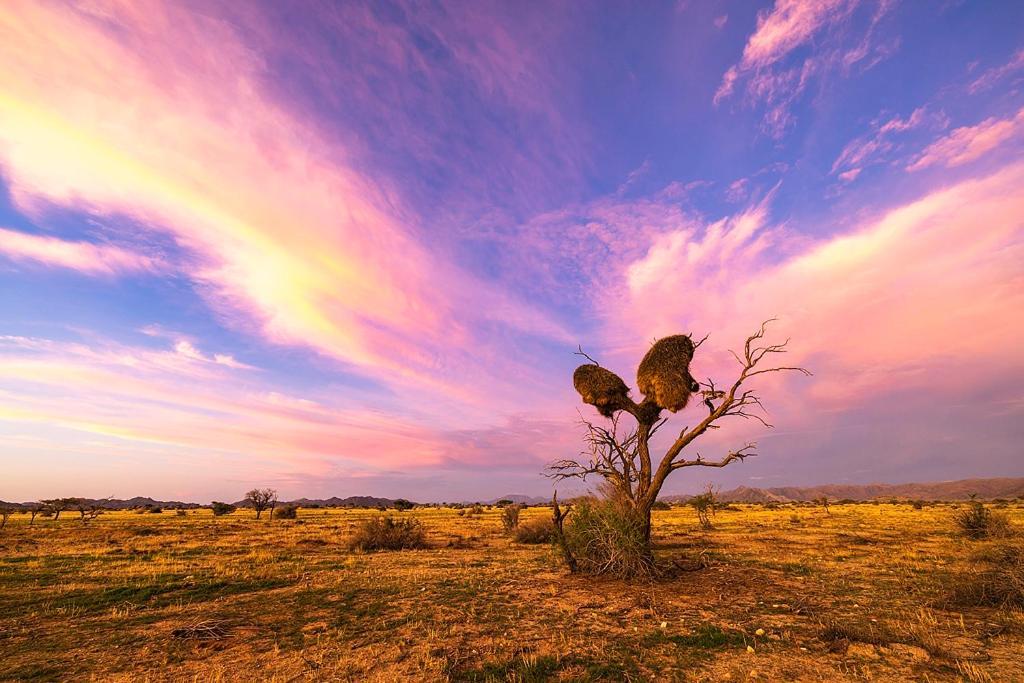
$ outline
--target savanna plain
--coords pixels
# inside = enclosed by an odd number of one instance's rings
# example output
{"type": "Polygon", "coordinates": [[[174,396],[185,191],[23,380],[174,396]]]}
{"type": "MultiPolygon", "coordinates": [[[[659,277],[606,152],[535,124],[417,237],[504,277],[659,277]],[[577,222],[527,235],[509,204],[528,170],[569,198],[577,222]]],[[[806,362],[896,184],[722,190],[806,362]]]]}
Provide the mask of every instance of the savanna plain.
{"type": "MultiPolygon", "coordinates": [[[[419,519],[427,533],[427,549],[377,552],[352,551],[349,540],[360,523],[381,513],[373,510],[300,509],[296,520],[256,518],[250,510],[214,518],[207,509],[151,514],[111,511],[85,524],[69,514],[57,520],[14,515],[0,535],[0,680],[281,681],[595,681],[893,681],[1024,681],[1024,616],[1020,600],[1021,540],[1012,530],[1024,528],[1024,503],[995,503],[1013,527],[998,537],[971,539],[957,526],[954,516],[968,504],[877,503],[767,506],[730,504],[716,513],[711,530],[702,528],[692,507],[675,507],[654,512],[654,539],[661,575],[639,582],[571,575],[551,545],[517,543],[503,530],[501,509],[423,508],[389,514],[419,519]]],[[[552,514],[549,507],[523,509],[523,523],[552,514]]]]}

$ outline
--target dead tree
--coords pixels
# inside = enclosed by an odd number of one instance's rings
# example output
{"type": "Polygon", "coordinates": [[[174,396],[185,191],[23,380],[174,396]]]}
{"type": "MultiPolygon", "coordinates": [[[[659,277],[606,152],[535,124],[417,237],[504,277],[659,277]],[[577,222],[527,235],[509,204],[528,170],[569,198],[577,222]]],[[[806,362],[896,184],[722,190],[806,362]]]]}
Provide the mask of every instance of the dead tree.
{"type": "Polygon", "coordinates": [[[26,510],[30,515],[30,521],[29,526],[34,526],[34,519],[43,511],[44,507],[42,503],[31,503],[26,506],[26,510]]]}
{"type": "Polygon", "coordinates": [[[256,513],[256,520],[260,519],[262,512],[266,510],[271,510],[271,519],[273,515],[272,511],[277,502],[277,494],[276,490],[268,488],[256,489],[251,490],[245,494],[245,500],[251,504],[256,513]]]}
{"type": "Polygon", "coordinates": [[[580,350],[591,363],[576,370],[574,382],[584,401],[596,407],[608,419],[604,425],[584,419],[586,447],[581,458],[556,461],[548,467],[549,475],[557,481],[573,478],[601,477],[612,485],[615,489],[645,521],[645,538],[649,544],[651,511],[667,478],[675,471],[691,467],[722,467],[755,455],[756,443],[748,443],[717,459],[707,460],[699,451],[688,457],[685,450],[704,434],[729,418],[753,419],[769,429],[771,425],[762,416],[764,407],[756,390],[747,387],[748,382],[761,375],[790,371],[811,375],[805,368],[772,364],[771,360],[786,352],[788,341],[769,345],[764,340],[769,319],[745,341],[742,355],[732,352],[740,367],[738,377],[723,390],[712,379],[697,383],[689,374],[689,361],[706,339],[693,343],[684,335],[665,338],[654,345],[641,364],[640,384],[646,393],[643,401],[637,403],[623,390],[624,382],[609,371],[594,372],[591,366],[601,366],[580,350]],[[689,393],[699,393],[708,413],[692,427],[684,427],[657,463],[651,455],[650,440],[667,422],[662,410],[676,411],[686,406],[689,393]],[[667,350],[677,354],[678,363],[663,363],[662,369],[644,371],[644,367],[665,341],[672,341],[667,350]],[[633,424],[624,429],[621,418],[624,412],[632,417],[633,424]],[[584,383],[590,377],[598,378],[589,387],[584,383]]]}
{"type": "Polygon", "coordinates": [[[14,513],[15,509],[11,507],[4,507],[0,507],[0,531],[5,527],[9,517],[14,513]]]}

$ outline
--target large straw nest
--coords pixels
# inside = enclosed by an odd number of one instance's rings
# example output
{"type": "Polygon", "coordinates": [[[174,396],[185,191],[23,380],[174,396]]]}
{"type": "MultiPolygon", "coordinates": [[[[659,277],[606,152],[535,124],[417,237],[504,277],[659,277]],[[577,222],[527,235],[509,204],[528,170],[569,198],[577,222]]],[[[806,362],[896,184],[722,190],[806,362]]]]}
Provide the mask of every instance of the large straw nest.
{"type": "Polygon", "coordinates": [[[583,364],[576,369],[573,376],[574,387],[581,396],[583,402],[595,406],[600,414],[606,417],[611,417],[617,410],[621,410],[625,405],[628,395],[628,388],[622,379],[613,372],[594,364],[583,364]]]}
{"type": "Polygon", "coordinates": [[[639,366],[637,376],[638,386],[647,399],[653,401],[661,408],[674,412],[686,407],[691,393],[700,388],[689,373],[689,365],[694,355],[694,344],[687,335],[675,335],[659,339],[645,355],[639,366]]]}

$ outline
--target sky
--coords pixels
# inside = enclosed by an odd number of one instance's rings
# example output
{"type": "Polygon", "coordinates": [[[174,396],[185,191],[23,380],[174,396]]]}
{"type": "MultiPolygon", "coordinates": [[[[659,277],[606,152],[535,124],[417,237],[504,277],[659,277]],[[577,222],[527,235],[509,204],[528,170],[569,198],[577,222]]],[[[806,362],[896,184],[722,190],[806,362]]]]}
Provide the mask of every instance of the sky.
{"type": "MultiPolygon", "coordinates": [[[[64,495],[236,500],[252,486],[275,486],[282,498],[375,495],[421,500],[483,500],[510,493],[551,495],[545,464],[581,452],[580,417],[594,417],[571,388],[578,346],[635,386],[635,367],[654,339],[670,334],[708,335],[690,369],[721,384],[737,373],[730,353],[768,317],[770,338],[791,339],[788,363],[805,365],[815,376],[758,378],[772,430],[741,420],[705,436],[694,448],[709,459],[756,439],[759,456],[723,469],[686,468],[668,480],[666,494],[718,487],[924,481],[1024,473],[1024,2],[777,0],[773,2],[239,2],[131,0],[4,0],[0,19],[0,500],[27,500],[64,495]]],[[[700,404],[671,417],[676,430],[700,417],[700,404]]]]}

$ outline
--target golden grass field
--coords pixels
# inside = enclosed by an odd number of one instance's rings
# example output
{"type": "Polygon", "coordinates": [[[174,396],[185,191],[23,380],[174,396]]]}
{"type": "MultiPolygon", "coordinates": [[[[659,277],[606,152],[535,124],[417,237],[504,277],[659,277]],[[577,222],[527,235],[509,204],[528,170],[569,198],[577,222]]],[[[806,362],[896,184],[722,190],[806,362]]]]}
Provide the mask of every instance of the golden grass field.
{"type": "MultiPolygon", "coordinates": [[[[85,525],[66,512],[58,522],[15,515],[0,535],[0,680],[299,681],[532,681],[548,680],[757,681],[1024,681],[1024,612],[1014,607],[955,607],[946,599],[951,587],[975,571],[974,556],[995,541],[969,541],[957,535],[950,505],[927,506],[858,504],[774,509],[742,505],[717,514],[714,531],[701,532],[691,508],[655,512],[655,543],[663,566],[679,566],[663,579],[634,583],[568,575],[549,546],[514,545],[503,535],[498,508],[470,517],[449,509],[422,509],[398,514],[418,516],[428,527],[431,550],[359,554],[348,550],[347,541],[356,522],[377,512],[364,510],[300,510],[297,521],[256,519],[247,511],[215,519],[207,509],[177,516],[110,512],[85,525]]],[[[1018,528],[1024,521],[1024,507],[1014,502],[1005,509],[1018,528]]],[[[523,519],[551,513],[546,508],[524,510],[523,519]]]]}

